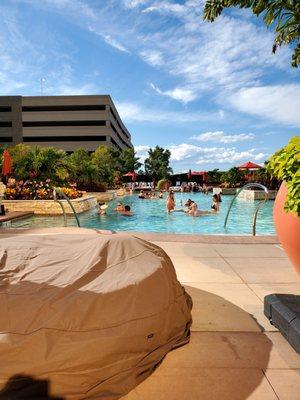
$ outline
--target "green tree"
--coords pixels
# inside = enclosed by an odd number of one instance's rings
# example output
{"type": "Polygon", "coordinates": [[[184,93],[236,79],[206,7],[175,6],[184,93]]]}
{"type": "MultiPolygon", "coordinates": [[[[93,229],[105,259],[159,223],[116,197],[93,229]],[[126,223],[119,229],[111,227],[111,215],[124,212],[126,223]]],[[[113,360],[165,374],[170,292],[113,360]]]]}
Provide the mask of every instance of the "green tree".
{"type": "Polygon", "coordinates": [[[96,165],[92,163],[91,157],[88,152],[84,149],[80,148],[75,150],[68,158],[70,169],[70,179],[74,180],[77,184],[78,188],[84,188],[95,183],[95,177],[97,177],[98,170],[96,165]]]}
{"type": "Polygon", "coordinates": [[[96,150],[91,156],[92,164],[96,167],[97,171],[97,175],[95,177],[96,180],[109,186],[113,185],[116,168],[116,160],[113,155],[111,149],[105,146],[99,146],[96,150]]]}
{"type": "Polygon", "coordinates": [[[227,171],[222,173],[221,178],[222,183],[227,183],[231,186],[234,186],[238,184],[238,183],[242,183],[244,181],[245,173],[244,171],[240,171],[237,167],[233,167],[227,171]]]}
{"type": "Polygon", "coordinates": [[[31,147],[23,144],[19,144],[8,149],[12,158],[13,170],[13,174],[16,179],[24,180],[32,178],[43,180],[50,179],[56,183],[61,184],[68,178],[69,174],[67,155],[65,151],[54,148],[46,147],[38,147],[40,146],[31,147]]]}
{"type": "Polygon", "coordinates": [[[221,182],[221,180],[222,172],[218,169],[213,169],[215,170],[208,171],[207,174],[207,179],[209,183],[217,183],[221,182]]]}
{"type": "Polygon", "coordinates": [[[203,19],[212,22],[222,13],[224,9],[232,7],[247,8],[251,9],[256,16],[262,16],[265,23],[268,27],[273,26],[276,33],[273,46],[273,53],[275,53],[278,46],[285,44],[291,44],[294,46],[291,63],[292,67],[298,67],[300,64],[300,0],[207,0],[205,5],[203,19]]]}
{"type": "Polygon", "coordinates": [[[148,154],[148,158],[146,159],[144,164],[145,168],[145,172],[156,181],[161,179],[166,178],[173,172],[169,165],[171,153],[169,149],[164,149],[158,146],[153,149],[149,149],[148,154]]]}
{"type": "Polygon", "coordinates": [[[138,170],[141,166],[142,165],[139,161],[139,157],[136,156],[136,151],[132,148],[127,148],[122,151],[119,156],[120,171],[121,175],[122,175],[128,172],[132,172],[138,170]]]}

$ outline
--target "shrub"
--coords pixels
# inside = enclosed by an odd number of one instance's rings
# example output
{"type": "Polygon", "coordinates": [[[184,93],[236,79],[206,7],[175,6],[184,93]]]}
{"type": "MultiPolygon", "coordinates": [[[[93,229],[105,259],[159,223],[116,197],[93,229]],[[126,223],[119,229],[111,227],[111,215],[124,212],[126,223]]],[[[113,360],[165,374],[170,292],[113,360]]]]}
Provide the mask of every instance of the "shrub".
{"type": "Polygon", "coordinates": [[[268,164],[267,165],[267,171],[274,177],[282,181],[284,181],[287,188],[287,197],[284,209],[287,212],[297,213],[300,217],[300,136],[296,136],[291,139],[287,145],[272,155],[268,164]]]}

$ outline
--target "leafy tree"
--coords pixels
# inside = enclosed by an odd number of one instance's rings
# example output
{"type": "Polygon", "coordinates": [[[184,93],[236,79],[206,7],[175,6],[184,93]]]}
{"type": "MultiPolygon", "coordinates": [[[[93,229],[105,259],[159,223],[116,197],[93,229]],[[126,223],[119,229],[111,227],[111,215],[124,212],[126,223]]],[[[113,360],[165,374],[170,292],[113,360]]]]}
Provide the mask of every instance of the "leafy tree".
{"type": "Polygon", "coordinates": [[[136,151],[132,148],[127,148],[122,151],[119,156],[120,171],[121,175],[122,175],[128,172],[132,172],[138,170],[141,166],[142,165],[139,161],[139,157],[136,156],[136,151]]]}
{"type": "Polygon", "coordinates": [[[13,175],[16,179],[25,180],[29,178],[29,174],[32,169],[32,160],[31,147],[27,145],[23,144],[18,144],[10,148],[9,151],[12,159],[13,175]]]}
{"type": "Polygon", "coordinates": [[[91,158],[88,152],[84,149],[80,148],[75,150],[68,158],[70,169],[70,179],[74,180],[79,188],[84,188],[89,185],[95,182],[95,178],[97,175],[98,170],[96,165],[92,163],[91,158]]]}
{"type": "Polygon", "coordinates": [[[222,13],[224,9],[232,7],[247,8],[251,9],[256,16],[262,16],[265,23],[268,27],[274,26],[276,34],[273,46],[273,53],[275,53],[278,46],[285,44],[290,44],[294,45],[294,49],[292,57],[291,64],[294,68],[300,65],[300,0],[207,0],[204,9],[204,19],[212,22],[222,13]]]}
{"type": "Polygon", "coordinates": [[[67,155],[65,151],[54,148],[46,147],[38,147],[40,146],[31,147],[23,144],[19,144],[8,149],[12,158],[13,170],[13,174],[16,179],[25,180],[32,178],[43,180],[49,179],[59,184],[65,182],[63,181],[69,177],[69,169],[67,159],[67,155]]]}
{"type": "Polygon", "coordinates": [[[111,149],[105,146],[99,146],[96,150],[92,155],[91,160],[92,158],[92,164],[96,167],[97,171],[97,175],[95,177],[99,182],[107,184],[109,186],[113,184],[114,180],[114,174],[116,170],[116,160],[113,156],[111,149]]]}
{"type": "Polygon", "coordinates": [[[238,184],[238,183],[242,183],[244,181],[245,173],[244,171],[240,171],[237,167],[233,167],[227,171],[222,173],[221,179],[222,183],[227,183],[231,186],[234,186],[238,184]]]}
{"type": "Polygon", "coordinates": [[[213,169],[215,170],[208,171],[207,174],[207,179],[209,183],[219,183],[221,180],[222,172],[218,169],[213,169]]]}
{"type": "Polygon", "coordinates": [[[166,149],[157,146],[153,149],[149,149],[148,154],[148,158],[146,159],[144,164],[145,168],[145,172],[150,176],[156,181],[161,179],[166,178],[173,172],[169,165],[170,158],[171,154],[170,150],[166,149]]]}
{"type": "Polygon", "coordinates": [[[31,148],[32,160],[32,169],[36,174],[36,178],[42,180],[50,179],[57,183],[63,183],[69,176],[69,171],[66,151],[58,149],[49,147],[42,147],[36,146],[31,148]]]}

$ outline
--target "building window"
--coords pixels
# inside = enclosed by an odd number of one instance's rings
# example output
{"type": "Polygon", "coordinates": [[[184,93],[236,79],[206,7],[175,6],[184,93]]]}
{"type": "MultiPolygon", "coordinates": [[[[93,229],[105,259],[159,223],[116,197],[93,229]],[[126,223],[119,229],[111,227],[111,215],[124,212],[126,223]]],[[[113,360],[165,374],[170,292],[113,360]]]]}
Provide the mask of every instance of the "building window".
{"type": "Polygon", "coordinates": [[[129,139],[129,136],[124,130],[119,122],[119,121],[114,112],[111,106],[110,108],[111,114],[112,114],[116,122],[124,135],[129,139]]]}
{"type": "Polygon", "coordinates": [[[50,111],[105,111],[105,105],[58,105],[52,106],[48,105],[50,106],[23,106],[22,109],[23,112],[31,112],[50,111]]]}
{"type": "Polygon", "coordinates": [[[9,143],[13,142],[13,138],[11,137],[0,137],[0,143],[9,143]]]}
{"type": "Polygon", "coordinates": [[[23,137],[23,141],[26,142],[67,142],[92,141],[97,142],[102,141],[106,141],[106,136],[40,136],[36,137],[23,137]]]}
{"type": "Polygon", "coordinates": [[[95,120],[93,121],[23,121],[23,127],[42,127],[61,126],[104,126],[106,125],[106,121],[100,120],[95,120]]]}
{"type": "Polygon", "coordinates": [[[12,127],[12,122],[10,121],[0,121],[0,127],[12,127]]]}
{"type": "Polygon", "coordinates": [[[0,106],[0,112],[11,112],[11,106],[0,106]]]}

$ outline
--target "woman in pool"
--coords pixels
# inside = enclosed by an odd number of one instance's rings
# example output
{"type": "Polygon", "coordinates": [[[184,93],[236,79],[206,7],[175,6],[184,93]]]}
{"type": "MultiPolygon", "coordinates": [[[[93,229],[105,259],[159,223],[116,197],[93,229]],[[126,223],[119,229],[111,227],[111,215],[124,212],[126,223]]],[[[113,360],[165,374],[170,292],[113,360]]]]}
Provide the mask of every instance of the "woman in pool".
{"type": "Polygon", "coordinates": [[[106,205],[108,204],[104,204],[100,206],[98,212],[99,215],[104,215],[106,214],[106,210],[108,206],[106,205]]]}
{"type": "Polygon", "coordinates": [[[118,203],[116,209],[115,207],[115,211],[119,212],[123,212],[125,209],[124,205],[122,203],[118,203]]]}
{"type": "Polygon", "coordinates": [[[166,202],[167,212],[169,213],[174,211],[175,207],[175,201],[174,192],[171,190],[168,195],[166,202]]]}
{"type": "Polygon", "coordinates": [[[218,212],[220,209],[220,195],[216,194],[214,194],[213,197],[213,202],[211,208],[213,212],[218,212]]]}
{"type": "Polygon", "coordinates": [[[145,199],[145,195],[143,190],[142,189],[139,193],[139,196],[137,196],[141,199],[145,199]]]}

